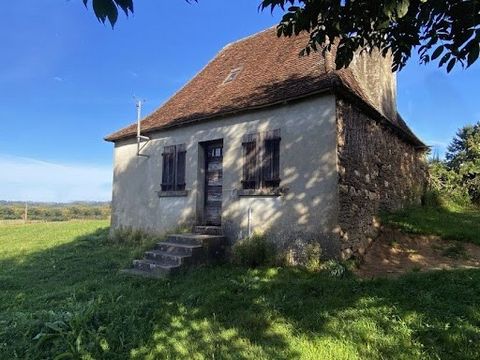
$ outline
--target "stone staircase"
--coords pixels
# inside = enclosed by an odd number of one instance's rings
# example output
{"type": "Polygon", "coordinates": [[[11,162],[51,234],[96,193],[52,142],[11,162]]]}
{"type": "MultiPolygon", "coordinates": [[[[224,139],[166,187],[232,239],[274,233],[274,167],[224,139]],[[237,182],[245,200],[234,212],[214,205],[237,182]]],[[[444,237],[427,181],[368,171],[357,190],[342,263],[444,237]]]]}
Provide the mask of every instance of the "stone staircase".
{"type": "Polygon", "coordinates": [[[205,264],[213,263],[221,259],[223,253],[225,238],[220,227],[204,226],[195,226],[193,233],[178,234],[174,234],[167,236],[166,240],[158,243],[154,249],[145,252],[143,260],[133,260],[133,268],[122,270],[125,274],[149,277],[162,278],[179,272],[187,267],[205,264]]]}

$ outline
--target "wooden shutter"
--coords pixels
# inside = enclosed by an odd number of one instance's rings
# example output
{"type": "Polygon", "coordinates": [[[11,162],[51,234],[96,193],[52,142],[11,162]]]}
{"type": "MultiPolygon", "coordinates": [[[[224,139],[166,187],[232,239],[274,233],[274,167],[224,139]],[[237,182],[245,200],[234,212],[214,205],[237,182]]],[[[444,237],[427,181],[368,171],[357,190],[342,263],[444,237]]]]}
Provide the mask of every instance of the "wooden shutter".
{"type": "Polygon", "coordinates": [[[166,146],[162,155],[163,157],[162,180],[162,191],[173,191],[175,188],[175,158],[176,146],[166,146]]]}
{"type": "Polygon", "coordinates": [[[185,179],[186,157],[186,148],[184,144],[180,145],[177,145],[176,150],[176,175],[175,188],[177,191],[181,191],[185,190],[185,179]]]}
{"type": "Polygon", "coordinates": [[[281,138],[279,129],[276,130],[265,132],[264,141],[263,158],[262,181],[262,185],[267,188],[278,187],[280,183],[280,142],[281,138]]]}
{"type": "Polygon", "coordinates": [[[257,161],[257,134],[249,134],[244,136],[243,143],[243,162],[244,160],[243,169],[243,178],[242,183],[244,189],[255,189],[259,184],[258,180],[257,161]]]}

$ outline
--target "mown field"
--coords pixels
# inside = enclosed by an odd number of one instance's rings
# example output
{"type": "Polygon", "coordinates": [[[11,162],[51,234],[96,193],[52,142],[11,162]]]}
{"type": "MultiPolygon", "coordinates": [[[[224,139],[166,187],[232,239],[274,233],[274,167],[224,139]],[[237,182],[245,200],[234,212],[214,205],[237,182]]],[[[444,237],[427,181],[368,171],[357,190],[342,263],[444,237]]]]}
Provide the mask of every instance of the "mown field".
{"type": "Polygon", "coordinates": [[[254,270],[226,265],[196,269],[166,281],[125,277],[118,273],[141,250],[142,244],[113,244],[107,240],[108,227],[105,221],[73,222],[0,226],[0,359],[285,359],[480,359],[480,270],[439,271],[428,273],[412,273],[396,279],[359,280],[352,275],[334,279],[326,273],[314,273],[293,269],[265,268],[254,270]]]}

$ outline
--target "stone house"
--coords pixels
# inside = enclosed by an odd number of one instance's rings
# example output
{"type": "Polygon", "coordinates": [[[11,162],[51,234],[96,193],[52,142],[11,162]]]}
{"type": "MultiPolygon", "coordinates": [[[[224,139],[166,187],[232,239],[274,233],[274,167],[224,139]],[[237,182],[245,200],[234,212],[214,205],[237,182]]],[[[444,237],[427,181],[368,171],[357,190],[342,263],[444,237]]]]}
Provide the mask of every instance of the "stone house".
{"type": "Polygon", "coordinates": [[[208,225],[220,227],[230,244],[255,232],[262,232],[276,243],[279,248],[290,251],[295,259],[302,262],[302,250],[307,243],[319,243],[326,254],[345,258],[363,253],[376,234],[378,226],[376,219],[379,211],[399,209],[408,204],[420,202],[425,186],[424,156],[426,147],[412,132],[396,110],[396,75],[392,73],[390,60],[376,53],[357,55],[348,69],[335,70],[333,53],[323,56],[317,53],[302,58],[298,54],[307,39],[302,36],[291,38],[277,38],[274,29],[269,29],[228,45],[191,80],[156,111],[141,121],[141,137],[137,137],[137,125],[133,124],[108,136],[106,140],[114,143],[114,172],[112,210],[112,230],[127,227],[163,234],[181,226],[208,225]]]}

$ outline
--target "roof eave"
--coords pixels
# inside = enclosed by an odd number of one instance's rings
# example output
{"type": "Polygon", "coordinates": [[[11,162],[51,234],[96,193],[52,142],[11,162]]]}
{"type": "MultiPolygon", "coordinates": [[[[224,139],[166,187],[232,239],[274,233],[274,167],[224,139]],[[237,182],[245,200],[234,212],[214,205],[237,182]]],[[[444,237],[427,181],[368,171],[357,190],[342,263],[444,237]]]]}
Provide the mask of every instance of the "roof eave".
{"type": "MultiPolygon", "coordinates": [[[[142,134],[150,134],[154,132],[165,130],[173,128],[191,125],[193,123],[212,120],[226,117],[260,110],[278,105],[302,100],[311,97],[327,93],[333,93],[333,86],[329,86],[312,92],[295,97],[288,98],[273,102],[259,105],[246,107],[229,111],[214,113],[208,116],[201,117],[187,120],[174,122],[164,125],[152,127],[142,132],[142,134]]],[[[119,136],[115,136],[116,132],[104,138],[105,141],[113,143],[133,138],[137,135],[132,133],[119,136]]]]}
{"type": "MultiPolygon", "coordinates": [[[[410,134],[378,111],[376,108],[369,104],[344,83],[340,77],[335,74],[335,77],[330,81],[328,85],[320,89],[296,97],[292,97],[273,102],[223,112],[213,113],[211,115],[182,121],[174,122],[164,125],[152,127],[142,133],[146,135],[155,132],[183,126],[187,126],[194,123],[202,121],[207,121],[243,113],[260,110],[278,105],[302,100],[311,97],[327,93],[333,93],[338,96],[344,97],[348,100],[353,102],[375,119],[383,123],[389,127],[400,137],[414,146],[419,149],[428,149],[428,146],[413,134],[410,134]]],[[[137,133],[133,133],[117,136],[114,133],[104,138],[105,141],[116,143],[116,142],[134,138],[137,133]]]]}

